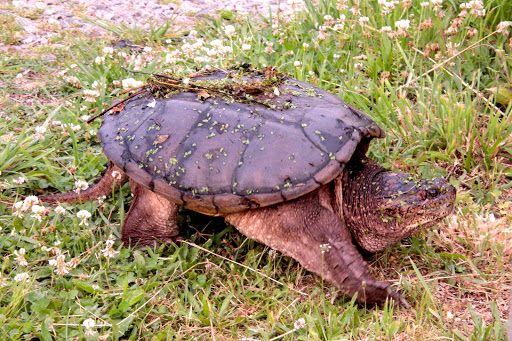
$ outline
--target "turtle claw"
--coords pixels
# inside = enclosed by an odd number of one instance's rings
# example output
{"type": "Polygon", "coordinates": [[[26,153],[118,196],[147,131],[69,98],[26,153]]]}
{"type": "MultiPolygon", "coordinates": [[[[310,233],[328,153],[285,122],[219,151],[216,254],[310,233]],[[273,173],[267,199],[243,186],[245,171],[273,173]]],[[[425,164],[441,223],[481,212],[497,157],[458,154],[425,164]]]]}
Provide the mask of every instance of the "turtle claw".
{"type": "Polygon", "coordinates": [[[388,286],[388,297],[389,297],[402,308],[411,308],[411,306],[404,297],[397,292],[393,290],[391,290],[388,286]]]}

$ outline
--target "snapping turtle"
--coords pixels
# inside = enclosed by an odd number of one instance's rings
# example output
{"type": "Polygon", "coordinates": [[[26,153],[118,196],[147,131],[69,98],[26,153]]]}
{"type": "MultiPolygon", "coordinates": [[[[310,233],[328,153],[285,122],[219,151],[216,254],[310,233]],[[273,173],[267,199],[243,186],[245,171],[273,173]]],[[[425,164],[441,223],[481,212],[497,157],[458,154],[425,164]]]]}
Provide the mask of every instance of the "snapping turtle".
{"type": "MultiPolygon", "coordinates": [[[[153,92],[139,95],[126,102],[115,112],[107,116],[98,132],[105,154],[111,162],[107,172],[97,183],[81,193],[80,200],[87,201],[111,193],[113,187],[117,187],[129,180],[134,197],[122,227],[122,239],[125,245],[152,245],[157,241],[167,243],[178,238],[177,214],[179,205],[209,215],[219,215],[245,235],[297,260],[307,269],[320,275],[347,293],[368,304],[382,303],[389,297],[403,303],[401,296],[389,288],[389,283],[376,281],[357,248],[375,252],[416,232],[422,227],[431,227],[452,211],[456,190],[443,179],[428,180],[416,179],[409,174],[386,170],[365,156],[371,139],[384,137],[383,130],[367,116],[332,94],[299,81],[256,72],[217,71],[199,76],[174,88],[162,97],[162,88],[153,88],[153,92]]],[[[80,199],[75,192],[39,197],[43,202],[76,202],[80,199]]]]}

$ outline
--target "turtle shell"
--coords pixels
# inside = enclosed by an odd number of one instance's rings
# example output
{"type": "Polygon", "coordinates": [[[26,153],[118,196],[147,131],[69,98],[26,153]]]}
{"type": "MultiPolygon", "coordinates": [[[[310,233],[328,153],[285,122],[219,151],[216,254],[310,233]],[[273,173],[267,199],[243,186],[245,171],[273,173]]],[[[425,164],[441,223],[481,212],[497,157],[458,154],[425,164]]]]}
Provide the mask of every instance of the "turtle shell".
{"type": "MultiPolygon", "coordinates": [[[[126,102],[122,110],[106,116],[98,133],[106,156],[135,181],[174,202],[196,211],[212,215],[220,215],[274,204],[299,197],[331,181],[340,174],[363,137],[384,137],[383,130],[367,116],[332,94],[306,83],[287,78],[273,88],[272,94],[259,94],[258,100],[242,101],[210,92],[210,98],[191,91],[179,91],[162,98],[157,98],[151,93],[146,93],[126,102]]],[[[264,80],[263,74],[236,77],[222,70],[209,75],[195,78],[194,81],[220,82],[228,78],[247,90],[250,84],[264,80]]]]}

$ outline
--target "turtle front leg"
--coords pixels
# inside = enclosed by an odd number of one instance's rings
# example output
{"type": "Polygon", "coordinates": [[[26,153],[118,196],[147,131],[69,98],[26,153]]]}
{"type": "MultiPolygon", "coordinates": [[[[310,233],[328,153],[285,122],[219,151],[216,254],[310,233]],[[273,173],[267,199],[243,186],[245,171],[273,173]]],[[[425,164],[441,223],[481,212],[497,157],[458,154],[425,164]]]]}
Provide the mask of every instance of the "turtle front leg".
{"type": "Polygon", "coordinates": [[[122,240],[125,246],[136,246],[140,247],[147,246],[153,246],[159,243],[167,244],[177,239],[179,232],[179,228],[177,224],[178,205],[152,192],[134,181],[130,179],[130,186],[134,196],[133,200],[122,227],[122,240]]]}
{"type": "Polygon", "coordinates": [[[357,301],[371,305],[382,303],[391,298],[403,304],[407,304],[399,294],[390,289],[389,284],[385,282],[376,281],[372,275],[368,266],[352,242],[352,238],[344,222],[339,219],[333,211],[331,205],[332,193],[327,185],[318,190],[296,200],[265,208],[225,215],[226,220],[247,236],[280,251],[284,254],[293,258],[308,270],[321,276],[338,287],[345,293],[351,295],[357,294],[357,301]]]}

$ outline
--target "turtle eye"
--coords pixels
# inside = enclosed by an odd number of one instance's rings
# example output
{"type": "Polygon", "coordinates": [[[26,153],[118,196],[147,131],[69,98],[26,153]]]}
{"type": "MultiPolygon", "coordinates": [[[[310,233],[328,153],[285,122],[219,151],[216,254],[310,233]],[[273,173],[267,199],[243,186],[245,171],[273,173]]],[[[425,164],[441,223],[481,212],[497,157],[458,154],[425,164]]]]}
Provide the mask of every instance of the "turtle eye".
{"type": "Polygon", "coordinates": [[[439,193],[439,192],[437,188],[431,188],[427,190],[427,193],[432,197],[436,197],[439,193]]]}

